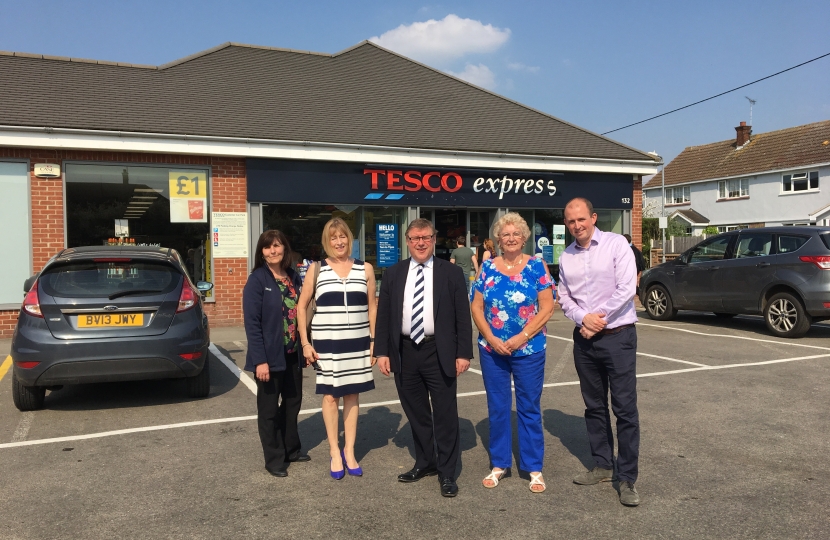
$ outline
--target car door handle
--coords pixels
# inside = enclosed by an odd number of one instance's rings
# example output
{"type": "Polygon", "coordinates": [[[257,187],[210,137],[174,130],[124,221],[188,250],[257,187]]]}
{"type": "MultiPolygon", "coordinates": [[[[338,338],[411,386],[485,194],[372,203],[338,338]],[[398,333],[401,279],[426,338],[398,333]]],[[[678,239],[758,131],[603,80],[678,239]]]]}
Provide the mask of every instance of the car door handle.
{"type": "Polygon", "coordinates": [[[669,272],[665,272],[667,273],[665,274],[670,276],[675,274],[675,272],[673,271],[669,272]]]}
{"type": "Polygon", "coordinates": [[[721,267],[717,266],[711,266],[707,268],[709,269],[707,270],[712,271],[717,270],[721,267]]]}
{"type": "Polygon", "coordinates": [[[770,263],[766,262],[761,262],[757,264],[756,263],[756,267],[765,267],[770,266],[770,263]]]}

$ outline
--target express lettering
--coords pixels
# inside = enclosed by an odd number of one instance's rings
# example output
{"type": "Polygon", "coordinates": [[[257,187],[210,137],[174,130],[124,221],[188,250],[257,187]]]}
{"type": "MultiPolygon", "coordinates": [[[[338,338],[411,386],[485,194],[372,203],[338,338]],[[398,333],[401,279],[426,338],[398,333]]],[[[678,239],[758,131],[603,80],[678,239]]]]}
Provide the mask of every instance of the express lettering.
{"type": "Polygon", "coordinates": [[[553,180],[548,180],[546,184],[543,179],[512,179],[505,176],[502,178],[486,178],[480,177],[475,180],[473,184],[473,190],[478,193],[480,192],[491,193],[499,193],[499,197],[500,201],[506,193],[542,194],[546,189],[549,196],[554,196],[557,189],[553,180]]]}
{"type": "Polygon", "coordinates": [[[454,172],[441,173],[436,171],[424,173],[417,171],[385,170],[365,169],[364,174],[371,175],[371,190],[407,191],[419,191],[423,189],[432,192],[438,192],[443,191],[452,193],[461,189],[463,181],[460,175],[454,172]],[[382,177],[385,181],[385,187],[380,187],[382,177]]]}

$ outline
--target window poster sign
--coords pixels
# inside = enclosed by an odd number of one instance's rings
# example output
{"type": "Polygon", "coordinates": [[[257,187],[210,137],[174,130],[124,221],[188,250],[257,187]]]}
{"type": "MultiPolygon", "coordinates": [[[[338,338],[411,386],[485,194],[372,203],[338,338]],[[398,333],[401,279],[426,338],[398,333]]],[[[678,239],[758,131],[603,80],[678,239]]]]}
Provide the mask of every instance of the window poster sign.
{"type": "Polygon", "coordinates": [[[169,170],[170,218],[170,223],[207,223],[207,180],[205,171],[169,170]]]}
{"type": "Polygon", "coordinates": [[[398,247],[399,243],[398,236],[398,226],[395,224],[376,224],[377,267],[388,267],[393,265],[398,262],[398,247]]]}
{"type": "Polygon", "coordinates": [[[558,225],[554,224],[552,227],[552,254],[553,258],[552,262],[555,264],[559,264],[559,258],[566,248],[565,241],[565,225],[558,225]]]}
{"type": "Polygon", "coordinates": [[[214,258],[248,258],[248,212],[212,212],[211,217],[211,241],[214,258]]]}
{"type": "Polygon", "coordinates": [[[456,168],[289,160],[251,158],[247,160],[248,202],[333,204],[341,208],[359,205],[402,206],[544,208],[563,208],[570,198],[589,195],[594,207],[605,209],[632,209],[632,175],[599,173],[456,168]]]}

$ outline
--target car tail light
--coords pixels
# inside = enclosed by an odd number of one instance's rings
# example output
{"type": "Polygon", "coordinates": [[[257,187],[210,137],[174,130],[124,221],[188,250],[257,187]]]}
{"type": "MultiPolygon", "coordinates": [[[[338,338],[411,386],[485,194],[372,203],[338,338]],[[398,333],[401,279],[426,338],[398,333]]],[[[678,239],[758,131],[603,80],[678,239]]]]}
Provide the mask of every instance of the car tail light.
{"type": "Polygon", "coordinates": [[[202,352],[192,352],[194,353],[189,353],[179,354],[179,356],[185,360],[195,360],[201,358],[202,354],[202,352]]]}
{"type": "Polygon", "coordinates": [[[803,262],[813,263],[821,269],[830,270],[830,256],[801,256],[800,259],[803,262]]]}
{"type": "Polygon", "coordinates": [[[26,295],[23,302],[22,309],[30,315],[41,318],[43,318],[39,304],[38,291],[38,284],[36,280],[26,295]]]}
{"type": "Polygon", "coordinates": [[[198,301],[198,295],[187,283],[183,283],[182,290],[179,300],[178,307],[176,311],[178,313],[188,310],[195,306],[198,301]]]}
{"type": "Polygon", "coordinates": [[[41,362],[37,361],[25,361],[23,362],[16,362],[16,365],[21,368],[26,369],[30,369],[36,367],[41,362]]]}

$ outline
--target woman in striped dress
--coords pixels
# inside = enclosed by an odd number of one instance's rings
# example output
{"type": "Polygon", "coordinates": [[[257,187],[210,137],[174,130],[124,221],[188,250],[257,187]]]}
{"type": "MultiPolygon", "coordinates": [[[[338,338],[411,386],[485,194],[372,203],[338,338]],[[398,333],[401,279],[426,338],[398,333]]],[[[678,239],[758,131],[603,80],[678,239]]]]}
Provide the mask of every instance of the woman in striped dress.
{"type": "Polygon", "coordinates": [[[307,321],[308,304],[314,294],[317,308],[311,326],[311,339],[309,339],[307,323],[299,325],[302,348],[307,365],[318,362],[316,392],[323,395],[322,411],[330,449],[330,474],[335,480],[343,479],[347,470],[351,475],[362,476],[362,470],[354,456],[354,449],[359,408],[359,393],[374,389],[372,367],[376,361],[372,354],[376,312],[374,271],[370,264],[350,257],[354,238],[347,224],[341,218],[333,218],[323,228],[322,243],[328,257],[319,263],[319,276],[314,265],[308,269],[300,298],[298,315],[299,321],[307,321]],[[343,397],[343,416],[345,443],[342,452],[339,446],[339,399],[343,397]]]}

